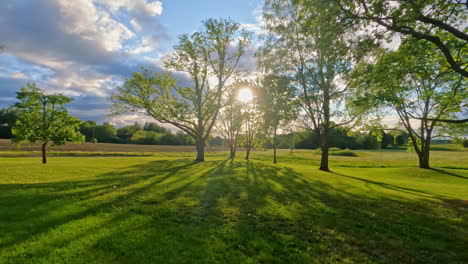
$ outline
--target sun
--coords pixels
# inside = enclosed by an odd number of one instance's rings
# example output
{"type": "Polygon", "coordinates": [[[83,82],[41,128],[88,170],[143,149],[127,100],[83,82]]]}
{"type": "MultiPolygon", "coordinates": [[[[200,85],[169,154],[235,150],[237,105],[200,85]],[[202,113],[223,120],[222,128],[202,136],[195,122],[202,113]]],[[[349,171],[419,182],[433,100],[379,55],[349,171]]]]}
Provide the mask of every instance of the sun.
{"type": "Polygon", "coordinates": [[[248,102],[252,101],[253,97],[253,93],[252,93],[251,89],[247,88],[243,88],[239,90],[238,99],[240,101],[245,103],[248,102]]]}

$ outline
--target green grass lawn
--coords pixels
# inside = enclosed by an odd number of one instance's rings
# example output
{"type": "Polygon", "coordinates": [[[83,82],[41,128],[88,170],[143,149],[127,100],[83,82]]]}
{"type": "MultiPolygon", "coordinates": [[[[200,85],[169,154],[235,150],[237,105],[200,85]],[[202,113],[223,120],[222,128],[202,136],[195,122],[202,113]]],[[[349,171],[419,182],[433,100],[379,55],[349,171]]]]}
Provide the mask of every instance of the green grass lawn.
{"type": "Polygon", "coordinates": [[[318,172],[319,155],[313,151],[298,151],[292,156],[286,151],[280,151],[279,165],[272,165],[270,152],[254,152],[252,162],[244,161],[241,152],[235,161],[226,160],[227,154],[219,152],[209,153],[206,163],[196,163],[192,161],[194,154],[159,153],[152,156],[118,157],[50,157],[48,165],[42,165],[37,157],[18,157],[0,158],[0,263],[256,263],[466,263],[468,238],[467,212],[468,206],[468,151],[433,151],[432,159],[433,170],[424,170],[417,168],[416,154],[403,151],[357,151],[358,157],[330,156],[333,173],[318,172]]]}

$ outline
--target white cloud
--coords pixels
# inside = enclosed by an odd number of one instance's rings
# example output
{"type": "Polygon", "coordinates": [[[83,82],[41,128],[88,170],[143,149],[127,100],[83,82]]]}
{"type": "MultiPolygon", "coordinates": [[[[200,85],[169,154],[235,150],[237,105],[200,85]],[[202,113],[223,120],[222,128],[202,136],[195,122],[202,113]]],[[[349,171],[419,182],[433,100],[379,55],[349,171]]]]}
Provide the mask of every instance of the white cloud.
{"type": "Polygon", "coordinates": [[[116,51],[122,49],[122,42],[136,36],[126,26],[111,18],[108,12],[97,9],[91,0],[85,1],[80,1],[58,0],[58,7],[64,19],[68,23],[61,23],[65,33],[78,35],[87,40],[98,42],[106,51],[116,51]]]}
{"type": "Polygon", "coordinates": [[[113,14],[121,9],[126,9],[131,12],[141,13],[150,16],[156,16],[161,14],[163,10],[162,3],[159,1],[137,0],[95,0],[98,2],[107,5],[113,14]]]}
{"type": "Polygon", "coordinates": [[[132,26],[134,30],[138,32],[142,30],[142,26],[134,19],[133,18],[130,22],[130,23],[132,26]]]}

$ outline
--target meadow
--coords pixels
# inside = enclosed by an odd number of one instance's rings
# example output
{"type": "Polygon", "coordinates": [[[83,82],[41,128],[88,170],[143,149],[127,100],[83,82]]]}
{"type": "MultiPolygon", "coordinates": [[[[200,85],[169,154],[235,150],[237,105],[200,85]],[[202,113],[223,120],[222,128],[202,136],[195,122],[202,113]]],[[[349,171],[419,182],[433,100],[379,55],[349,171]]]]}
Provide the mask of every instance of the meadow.
{"type": "Polygon", "coordinates": [[[250,162],[243,159],[242,151],[234,161],[227,159],[228,153],[224,151],[208,152],[206,162],[194,163],[194,152],[149,152],[144,154],[125,152],[100,152],[101,156],[83,151],[73,157],[63,156],[71,153],[56,151],[47,165],[43,165],[32,150],[22,152],[8,149],[0,150],[0,263],[272,263],[463,263],[467,260],[468,228],[467,222],[468,196],[468,152],[452,150],[443,147],[431,153],[432,170],[418,169],[416,154],[400,150],[355,151],[356,156],[330,156],[331,173],[318,171],[319,153],[311,150],[279,151],[279,165],[271,164],[271,151],[255,151],[250,162]]]}

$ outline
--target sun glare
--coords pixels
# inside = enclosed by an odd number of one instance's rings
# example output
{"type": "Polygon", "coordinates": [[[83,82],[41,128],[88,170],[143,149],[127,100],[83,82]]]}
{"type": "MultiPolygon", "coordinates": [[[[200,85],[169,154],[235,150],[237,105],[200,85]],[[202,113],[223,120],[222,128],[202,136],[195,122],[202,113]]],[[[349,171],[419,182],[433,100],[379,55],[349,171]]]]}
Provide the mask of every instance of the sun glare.
{"type": "Polygon", "coordinates": [[[247,88],[244,88],[240,90],[238,96],[239,101],[243,102],[245,102],[243,103],[252,101],[253,97],[253,93],[252,93],[251,89],[247,88]]]}

